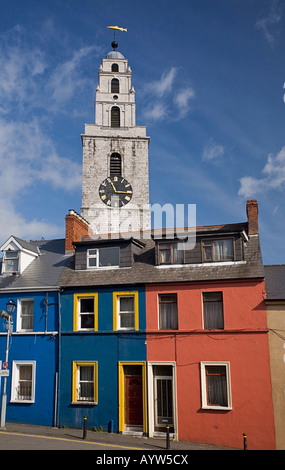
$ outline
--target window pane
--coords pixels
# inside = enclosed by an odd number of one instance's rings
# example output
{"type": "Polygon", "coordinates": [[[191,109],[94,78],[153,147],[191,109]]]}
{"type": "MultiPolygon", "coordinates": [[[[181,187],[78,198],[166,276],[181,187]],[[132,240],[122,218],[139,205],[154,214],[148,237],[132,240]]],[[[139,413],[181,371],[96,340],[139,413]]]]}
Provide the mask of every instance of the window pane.
{"type": "Polygon", "coordinates": [[[225,240],[215,240],[214,243],[214,259],[217,260],[233,260],[233,241],[232,239],[229,239],[225,240]]]}
{"type": "Polygon", "coordinates": [[[88,255],[91,256],[96,256],[97,254],[97,249],[89,249],[88,251],[88,255]]]}
{"type": "Polygon", "coordinates": [[[30,365],[26,365],[24,366],[20,366],[19,375],[19,379],[22,380],[31,380],[32,378],[32,366],[30,365]]]}
{"type": "Polygon", "coordinates": [[[88,267],[96,267],[97,265],[97,258],[95,257],[91,258],[89,258],[88,261],[88,267]]]}
{"type": "Polygon", "coordinates": [[[119,247],[114,247],[110,248],[101,248],[99,254],[99,266],[119,266],[119,260],[120,254],[119,247]]]}
{"type": "Polygon", "coordinates": [[[223,312],[223,308],[222,293],[217,292],[215,293],[203,293],[204,318],[204,329],[224,329],[223,312]]]}
{"type": "Polygon", "coordinates": [[[184,259],[184,253],[183,249],[184,247],[183,243],[176,243],[174,244],[173,245],[173,263],[183,263],[184,259]]]}
{"type": "Polygon", "coordinates": [[[160,303],[160,329],[178,329],[178,325],[177,302],[177,295],[161,295],[159,299],[160,303]]]}
{"type": "Polygon", "coordinates": [[[83,314],[85,315],[81,315],[81,328],[84,329],[89,329],[94,328],[94,314],[83,314]]]}
{"type": "Polygon", "coordinates": [[[19,378],[18,395],[18,399],[21,400],[31,400],[32,398],[32,366],[30,365],[27,365],[23,366],[19,366],[19,378]]]}
{"type": "Polygon", "coordinates": [[[93,366],[81,366],[80,369],[80,381],[93,381],[93,374],[94,370],[93,366]]]}
{"type": "Polygon", "coordinates": [[[120,297],[120,312],[134,312],[134,297],[120,297]]]}
{"type": "Polygon", "coordinates": [[[130,312],[132,313],[121,313],[120,316],[120,327],[123,328],[135,328],[135,317],[134,313],[130,312]]]}
{"type": "Polygon", "coordinates": [[[6,259],[17,259],[18,257],[18,251],[7,251],[6,253],[5,251],[5,255],[4,253],[6,259]]]}
{"type": "Polygon", "coordinates": [[[94,312],[94,299],[92,298],[88,298],[84,299],[80,299],[80,312],[83,313],[87,313],[94,312]]]}
{"type": "Polygon", "coordinates": [[[208,400],[207,398],[208,405],[224,406],[228,406],[227,395],[226,371],[225,367],[206,367],[207,379],[207,390],[208,400]]]}
{"type": "Polygon", "coordinates": [[[5,271],[7,272],[11,272],[18,271],[18,259],[12,260],[14,259],[5,259],[4,264],[5,262],[5,271]]]}
{"type": "Polygon", "coordinates": [[[208,245],[204,244],[204,259],[207,261],[212,260],[212,244],[208,245]]]}
{"type": "Polygon", "coordinates": [[[21,303],[21,321],[22,319],[21,329],[26,330],[32,330],[33,328],[33,323],[34,305],[34,301],[32,300],[22,300],[21,303]]]}
{"type": "Polygon", "coordinates": [[[94,370],[93,366],[80,366],[79,371],[79,400],[94,401],[94,370]]]}

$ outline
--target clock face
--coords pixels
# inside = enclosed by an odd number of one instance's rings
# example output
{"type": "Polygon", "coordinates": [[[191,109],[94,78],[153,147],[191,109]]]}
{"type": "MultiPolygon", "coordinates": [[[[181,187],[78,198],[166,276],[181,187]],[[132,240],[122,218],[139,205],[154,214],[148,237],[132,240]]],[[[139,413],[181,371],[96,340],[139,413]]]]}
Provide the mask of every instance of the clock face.
{"type": "Polygon", "coordinates": [[[101,199],[107,206],[112,207],[120,207],[124,206],[129,203],[133,195],[133,191],[130,183],[124,178],[120,176],[110,176],[104,180],[101,184],[99,188],[99,195],[101,199]]]}

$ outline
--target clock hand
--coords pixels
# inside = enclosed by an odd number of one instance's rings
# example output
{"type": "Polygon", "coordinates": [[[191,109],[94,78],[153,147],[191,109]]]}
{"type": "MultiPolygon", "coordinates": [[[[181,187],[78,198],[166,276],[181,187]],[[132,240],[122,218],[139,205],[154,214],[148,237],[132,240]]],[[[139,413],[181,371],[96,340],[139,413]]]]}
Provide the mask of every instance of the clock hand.
{"type": "Polygon", "coordinates": [[[117,191],[112,181],[110,179],[110,183],[113,188],[113,189],[116,194],[117,191]]]}
{"type": "Polygon", "coordinates": [[[132,194],[132,191],[116,191],[116,193],[123,194],[132,194]]]}

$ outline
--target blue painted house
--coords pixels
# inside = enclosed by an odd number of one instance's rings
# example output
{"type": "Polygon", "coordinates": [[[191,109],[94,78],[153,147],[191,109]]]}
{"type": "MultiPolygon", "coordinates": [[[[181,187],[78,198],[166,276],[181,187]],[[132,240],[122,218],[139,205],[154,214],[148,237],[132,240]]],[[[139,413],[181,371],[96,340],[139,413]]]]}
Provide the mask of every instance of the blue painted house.
{"type": "MultiPolygon", "coordinates": [[[[20,422],[41,425],[53,426],[56,422],[57,402],[58,356],[58,332],[59,290],[58,280],[68,258],[65,252],[65,240],[39,241],[27,242],[12,235],[0,248],[3,253],[2,261],[0,265],[0,310],[6,310],[6,303],[11,299],[17,304],[13,317],[13,328],[9,343],[9,356],[8,360],[9,376],[7,382],[7,401],[6,422],[20,422]]],[[[7,335],[6,322],[0,318],[0,359],[2,364],[5,360],[6,343],[7,335]]],[[[0,381],[1,394],[3,390],[3,377],[0,381]]]]}
{"type": "Polygon", "coordinates": [[[147,433],[146,377],[145,290],[142,284],[132,282],[132,268],[135,259],[143,248],[143,243],[134,239],[126,240],[94,240],[86,238],[75,244],[75,252],[68,267],[61,278],[61,305],[59,391],[59,408],[58,421],[60,426],[81,427],[86,415],[89,428],[112,429],[116,432],[136,431],[142,433],[147,433]]]}

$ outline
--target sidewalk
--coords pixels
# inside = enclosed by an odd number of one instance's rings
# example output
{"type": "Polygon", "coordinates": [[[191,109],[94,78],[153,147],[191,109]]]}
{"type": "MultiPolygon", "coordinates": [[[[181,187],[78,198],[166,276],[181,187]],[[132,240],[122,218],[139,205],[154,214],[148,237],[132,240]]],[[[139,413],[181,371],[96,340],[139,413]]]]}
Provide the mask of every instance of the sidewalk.
{"type": "MultiPolygon", "coordinates": [[[[87,429],[86,437],[86,441],[95,442],[102,445],[102,450],[106,449],[107,447],[116,450],[141,450],[166,451],[166,439],[140,437],[104,432],[98,433],[87,429]]],[[[6,423],[6,432],[36,436],[42,436],[49,437],[53,439],[59,438],[57,439],[83,440],[83,432],[81,429],[63,428],[56,428],[17,423],[6,423]]],[[[226,447],[203,444],[181,441],[174,441],[170,440],[170,451],[186,451],[193,450],[234,450],[226,447]]]]}

